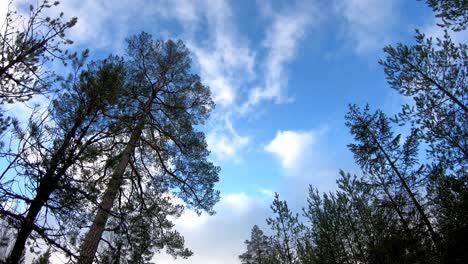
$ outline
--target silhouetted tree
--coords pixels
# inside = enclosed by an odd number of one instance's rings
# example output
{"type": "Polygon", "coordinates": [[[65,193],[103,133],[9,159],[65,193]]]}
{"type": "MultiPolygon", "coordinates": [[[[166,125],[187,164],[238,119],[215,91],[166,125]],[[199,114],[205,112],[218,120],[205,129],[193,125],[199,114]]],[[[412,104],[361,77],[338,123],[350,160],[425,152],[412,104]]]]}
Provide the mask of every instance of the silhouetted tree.
{"type": "Polygon", "coordinates": [[[440,18],[442,21],[442,23],[438,25],[444,27],[449,27],[454,30],[457,31],[465,30],[468,23],[468,3],[464,0],[426,0],[427,4],[431,7],[436,14],[436,17],[440,18]]]}
{"type": "Polygon", "coordinates": [[[301,238],[302,226],[298,219],[298,214],[294,214],[288,207],[287,202],[279,200],[279,194],[275,193],[275,197],[273,202],[271,208],[275,216],[274,218],[269,218],[266,220],[274,234],[272,235],[273,247],[275,254],[281,264],[294,264],[298,262],[297,249],[297,241],[301,238]]]}
{"type": "Polygon", "coordinates": [[[276,263],[274,252],[270,238],[268,236],[264,235],[262,230],[255,224],[252,229],[251,234],[250,240],[246,240],[245,243],[247,247],[247,251],[239,256],[242,264],[271,264],[276,263]]]}
{"type": "Polygon", "coordinates": [[[93,197],[92,187],[95,179],[83,170],[78,173],[75,166],[92,162],[99,158],[103,148],[108,147],[101,142],[117,128],[107,122],[106,115],[115,110],[113,106],[118,97],[123,77],[123,65],[121,59],[111,57],[107,60],[89,64],[88,69],[64,82],[63,90],[52,103],[45,116],[41,115],[33,115],[26,129],[21,128],[19,122],[14,122],[15,141],[18,148],[12,152],[10,147],[5,154],[6,158],[10,163],[2,175],[2,184],[0,188],[0,194],[4,200],[25,203],[25,212],[1,209],[0,214],[4,215],[10,219],[18,232],[9,258],[7,263],[17,263],[32,232],[54,246],[64,250],[68,255],[73,253],[55,241],[64,238],[64,234],[52,234],[52,230],[57,230],[57,226],[53,227],[49,226],[47,219],[52,214],[57,221],[61,218],[69,225],[73,216],[80,219],[75,209],[83,199],[93,197]],[[31,197],[15,190],[14,185],[16,181],[24,182],[26,187],[32,193],[31,197]],[[8,173],[14,173],[13,179],[8,173]]]}
{"type": "MultiPolygon", "coordinates": [[[[109,219],[120,197],[137,190],[143,195],[145,189],[150,187],[161,188],[182,199],[188,207],[213,213],[212,206],[219,200],[219,193],[212,188],[218,180],[218,168],[207,160],[208,152],[203,132],[196,131],[195,127],[202,124],[213,107],[208,87],[202,85],[198,76],[190,73],[190,61],[188,51],[182,42],[164,41],[154,41],[148,33],[142,33],[128,39],[128,61],[126,65],[129,74],[127,95],[130,99],[125,106],[125,111],[129,117],[125,135],[117,139],[120,144],[116,150],[118,154],[108,159],[107,166],[109,170],[108,180],[93,222],[85,237],[81,246],[79,263],[92,263],[109,219]]],[[[187,254],[185,250],[170,251],[174,256],[187,254]]],[[[150,222],[157,222],[158,218],[151,214],[145,219],[150,222]]],[[[145,199],[141,199],[136,204],[146,210],[145,199]]],[[[165,244],[170,248],[171,244],[165,244]]]]}
{"type": "MultiPolygon", "coordinates": [[[[0,34],[0,104],[29,100],[33,95],[46,92],[52,83],[57,79],[54,73],[42,66],[48,61],[59,59],[64,61],[73,58],[76,54],[68,54],[68,50],[64,50],[64,46],[73,42],[65,37],[65,31],[76,24],[77,19],[73,18],[68,21],[63,22],[63,13],[56,17],[50,17],[46,15],[49,9],[59,4],[58,0],[52,3],[46,0],[38,2],[36,6],[30,5],[28,14],[22,15],[11,8],[15,2],[10,2],[6,11],[5,21],[1,21],[0,34]]],[[[5,117],[3,111],[0,111],[0,131],[5,130],[10,120],[9,118],[5,117]]]]}
{"type": "Polygon", "coordinates": [[[445,35],[440,39],[434,40],[417,31],[415,45],[398,44],[384,49],[388,57],[381,61],[390,86],[404,96],[410,99],[392,120],[381,111],[370,112],[368,105],[362,110],[355,105],[351,105],[345,120],[355,140],[349,147],[364,175],[358,178],[342,172],[337,182],[338,190],[323,195],[310,186],[308,202],[304,212],[306,224],[301,224],[303,230],[297,234],[288,236],[287,241],[297,241],[293,247],[298,256],[298,263],[464,263],[468,261],[468,170],[467,144],[468,90],[466,84],[467,44],[454,44],[448,30],[463,31],[466,27],[468,10],[466,1],[427,0],[428,4],[442,20],[441,26],[445,28],[445,35]],[[406,126],[404,135],[394,133],[395,125],[406,126]],[[426,151],[426,158],[420,156],[420,151],[426,151]]]}

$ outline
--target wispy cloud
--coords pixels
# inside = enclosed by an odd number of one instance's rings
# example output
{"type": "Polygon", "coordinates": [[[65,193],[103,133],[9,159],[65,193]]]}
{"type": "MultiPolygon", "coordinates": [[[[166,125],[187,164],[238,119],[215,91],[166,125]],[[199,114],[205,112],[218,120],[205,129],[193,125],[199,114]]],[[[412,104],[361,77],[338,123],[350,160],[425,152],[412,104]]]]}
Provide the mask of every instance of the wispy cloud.
{"type": "Polygon", "coordinates": [[[287,101],[288,97],[285,94],[284,90],[286,89],[288,81],[288,75],[285,69],[287,63],[291,62],[295,58],[300,41],[305,35],[307,31],[307,27],[310,23],[313,9],[309,6],[305,6],[301,4],[297,6],[293,12],[282,13],[280,12],[276,13],[267,5],[262,5],[264,9],[264,13],[272,18],[272,22],[267,30],[263,42],[263,46],[267,51],[267,56],[263,64],[264,72],[263,80],[261,84],[250,91],[248,99],[240,108],[240,112],[247,112],[252,107],[262,101],[269,101],[282,102],[287,101]]]}
{"type": "Polygon", "coordinates": [[[248,136],[241,136],[237,133],[232,124],[228,116],[225,116],[222,124],[216,125],[207,135],[207,141],[209,148],[218,160],[222,160],[224,161],[229,160],[238,162],[242,160],[240,152],[246,147],[250,140],[248,136]]]}
{"type": "Polygon", "coordinates": [[[399,0],[334,0],[335,14],[344,21],[341,25],[341,34],[353,48],[356,53],[361,54],[366,54],[376,52],[382,48],[383,43],[388,43],[391,38],[391,29],[397,25],[399,14],[398,10],[399,6],[399,0]]]}
{"type": "Polygon", "coordinates": [[[207,134],[211,149],[216,156],[236,161],[240,151],[250,142],[249,137],[237,135],[235,129],[239,114],[248,112],[263,101],[284,102],[290,98],[285,91],[288,83],[288,73],[285,66],[296,58],[300,42],[306,34],[313,8],[307,1],[298,1],[287,10],[260,10],[266,25],[261,45],[251,47],[247,36],[238,30],[236,18],[232,8],[233,2],[226,0],[213,1],[205,0],[192,1],[186,0],[165,0],[151,1],[147,0],[119,1],[111,3],[87,0],[71,0],[61,3],[60,10],[70,17],[75,16],[79,18],[78,24],[70,31],[69,37],[81,46],[109,50],[110,52],[122,54],[125,46],[124,39],[130,34],[143,30],[150,30],[155,37],[168,37],[183,38],[193,55],[194,64],[206,85],[210,87],[213,99],[217,106],[212,118],[213,125],[207,134]],[[178,32],[169,32],[159,25],[173,22],[181,26],[178,32]],[[267,54],[263,56],[257,56],[258,53],[267,54]],[[229,122],[224,121],[229,117],[229,122]]]}
{"type": "Polygon", "coordinates": [[[206,22],[206,28],[202,27],[196,27],[200,30],[207,30],[208,34],[197,31],[193,31],[193,26],[189,31],[184,33],[187,39],[188,45],[193,54],[200,69],[201,76],[206,84],[209,85],[213,93],[213,98],[219,107],[229,107],[234,104],[243,82],[254,77],[255,54],[248,46],[245,39],[238,33],[234,23],[230,2],[222,0],[223,1],[201,1],[197,7],[202,11],[198,12],[202,19],[197,20],[201,23],[206,22]],[[205,39],[200,39],[199,34],[207,37],[205,39]],[[243,81],[239,80],[238,76],[243,76],[243,81]]]}

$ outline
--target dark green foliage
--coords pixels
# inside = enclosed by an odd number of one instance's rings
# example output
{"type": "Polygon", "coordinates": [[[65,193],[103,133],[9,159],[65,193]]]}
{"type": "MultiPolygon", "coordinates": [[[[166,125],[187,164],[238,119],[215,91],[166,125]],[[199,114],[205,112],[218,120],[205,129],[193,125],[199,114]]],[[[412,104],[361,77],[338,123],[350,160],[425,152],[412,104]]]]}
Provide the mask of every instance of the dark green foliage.
{"type": "Polygon", "coordinates": [[[271,206],[271,208],[276,218],[269,218],[266,220],[268,224],[273,232],[272,241],[273,239],[273,249],[277,258],[280,263],[286,263],[291,264],[298,263],[297,241],[301,238],[302,226],[299,222],[298,215],[290,211],[286,201],[281,201],[278,194],[276,192],[275,198],[271,206]]]}
{"type": "Polygon", "coordinates": [[[426,0],[427,4],[431,7],[436,14],[436,16],[442,20],[442,24],[438,24],[443,27],[449,27],[457,31],[465,30],[467,26],[468,22],[468,0],[426,0]]]}
{"type": "Polygon", "coordinates": [[[466,44],[454,44],[446,31],[444,38],[435,40],[426,37],[418,31],[416,37],[417,44],[412,46],[399,44],[395,47],[389,46],[384,49],[387,54],[387,58],[380,62],[384,67],[389,84],[402,95],[412,98],[414,103],[404,105],[401,112],[395,118],[395,122],[401,125],[408,124],[416,127],[422,131],[418,136],[429,146],[428,152],[429,158],[444,165],[445,169],[455,171],[466,171],[468,167],[468,132],[466,128],[468,124],[467,118],[468,112],[468,90],[466,77],[468,65],[468,59],[467,54],[468,48],[466,44]]]}
{"type": "Polygon", "coordinates": [[[169,194],[181,198],[187,208],[213,213],[212,207],[219,200],[219,192],[213,189],[218,179],[219,168],[215,167],[208,159],[209,154],[203,133],[196,129],[207,117],[214,105],[211,99],[209,89],[201,83],[200,78],[190,71],[190,60],[188,50],[182,42],[153,40],[151,35],[143,32],[128,39],[127,57],[125,65],[127,72],[125,89],[122,97],[125,103],[120,105],[122,113],[116,121],[123,128],[121,134],[113,138],[116,143],[107,160],[102,197],[91,227],[84,238],[80,249],[81,263],[91,263],[99,249],[99,239],[105,235],[106,225],[118,225],[117,230],[126,234],[120,246],[120,258],[137,263],[147,263],[153,254],[164,248],[167,252],[175,257],[188,257],[192,253],[183,247],[183,239],[177,232],[172,230],[173,225],[166,217],[180,215],[181,206],[171,205],[169,194]]]}
{"type": "Polygon", "coordinates": [[[366,181],[374,187],[378,201],[391,208],[395,218],[398,222],[407,245],[404,249],[418,255],[425,251],[425,259],[431,258],[431,252],[436,253],[432,258],[439,259],[441,252],[440,236],[435,230],[431,220],[432,216],[424,209],[426,200],[422,194],[423,187],[426,180],[427,171],[425,166],[420,166],[417,159],[418,139],[418,130],[413,128],[404,143],[400,143],[401,135],[393,136],[388,118],[380,111],[370,114],[367,108],[362,112],[355,106],[351,106],[347,118],[347,123],[357,143],[349,144],[350,150],[354,153],[356,162],[360,165],[364,173],[366,181]]]}
{"type": "Polygon", "coordinates": [[[76,73],[63,81],[63,85],[55,93],[49,109],[44,113],[35,112],[26,127],[15,120],[11,134],[15,138],[1,154],[10,164],[1,175],[0,200],[4,203],[18,203],[20,209],[0,208],[0,214],[6,218],[18,232],[7,263],[18,263],[27,243],[36,246],[42,240],[72,258],[77,258],[77,247],[87,241],[94,243],[89,251],[93,258],[96,252],[102,253],[98,259],[107,263],[115,255],[126,263],[149,263],[154,254],[164,249],[168,254],[185,258],[192,254],[184,245],[184,240],[167,217],[178,218],[185,206],[213,214],[212,206],[219,200],[219,193],[213,188],[218,179],[219,168],[215,167],[207,158],[209,154],[203,133],[195,129],[202,124],[214,106],[208,87],[202,85],[199,77],[191,73],[188,52],[182,42],[154,41],[149,34],[143,33],[129,39],[128,55],[125,59],[112,56],[102,61],[89,63],[86,70],[82,70],[87,51],[82,59],[75,58],[73,62],[76,73]],[[93,238],[82,243],[80,235],[89,225],[93,238]],[[104,232],[104,237],[111,236],[116,239],[97,250],[104,232]],[[185,202],[184,206],[171,203],[175,195],[185,202]],[[18,181],[25,185],[24,190],[14,188],[18,181]],[[97,225],[91,223],[95,215],[105,220],[94,221],[97,225]]]}
{"type": "MultiPolygon", "coordinates": [[[[151,35],[144,32],[128,39],[128,53],[130,57],[127,66],[131,75],[130,79],[132,88],[130,96],[135,100],[127,106],[127,112],[141,114],[142,108],[137,103],[144,99],[155,98],[151,102],[147,116],[138,116],[145,119],[145,123],[141,137],[141,144],[136,148],[140,155],[146,159],[135,159],[136,164],[143,169],[146,161],[159,161],[159,167],[170,180],[169,184],[173,192],[179,197],[190,207],[194,209],[212,212],[212,206],[217,202],[219,193],[213,189],[214,183],[218,181],[218,173],[219,169],[206,159],[209,153],[203,132],[196,131],[196,127],[203,124],[209,113],[214,107],[209,88],[201,83],[200,77],[190,72],[190,62],[189,52],[182,41],[165,41],[153,40],[151,35]],[[173,170],[167,164],[169,160],[175,168],[173,170]],[[159,82],[160,86],[157,90],[154,88],[159,82]]],[[[155,174],[153,179],[159,180],[162,175],[155,174]]]]}
{"type": "Polygon", "coordinates": [[[264,235],[262,230],[255,224],[252,229],[251,234],[250,240],[246,240],[245,243],[247,247],[247,251],[239,256],[239,258],[242,264],[272,264],[277,263],[274,245],[271,239],[265,235],[264,235]]]}
{"type": "Polygon", "coordinates": [[[468,177],[466,173],[460,177],[445,176],[442,172],[435,170],[432,175],[428,187],[428,198],[432,206],[431,209],[437,220],[440,234],[443,242],[444,258],[447,263],[464,263],[468,258],[468,177]]]}
{"type": "MultiPolygon", "coordinates": [[[[64,81],[62,90],[52,102],[46,114],[33,114],[27,127],[24,130],[18,122],[14,123],[14,134],[18,149],[9,148],[3,154],[9,163],[3,175],[0,195],[5,201],[20,204],[24,211],[2,208],[0,213],[9,218],[18,232],[11,255],[11,262],[15,263],[19,254],[23,252],[28,237],[34,240],[40,238],[70,254],[65,238],[71,233],[71,227],[79,228],[84,216],[86,201],[95,202],[97,190],[91,191],[98,179],[86,172],[86,165],[95,162],[107,147],[103,142],[118,129],[109,125],[107,115],[114,112],[114,106],[122,82],[123,64],[119,58],[111,57],[103,61],[90,63],[88,69],[64,81]],[[15,182],[22,182],[31,196],[26,195],[15,187],[15,182]],[[48,218],[57,222],[53,227],[42,222],[48,218]]],[[[82,66],[82,62],[76,61],[79,67],[77,73],[82,66]]]]}
{"type": "Polygon", "coordinates": [[[12,103],[16,101],[24,101],[29,99],[35,94],[45,92],[53,78],[53,74],[44,70],[42,66],[46,61],[57,59],[63,60],[71,58],[75,56],[63,50],[63,45],[71,44],[73,42],[65,37],[65,31],[76,24],[77,19],[73,17],[70,21],[63,22],[63,12],[58,17],[52,18],[47,16],[48,9],[58,5],[60,2],[51,2],[45,0],[37,2],[37,6],[31,5],[26,19],[16,11],[9,9],[13,5],[12,1],[8,6],[5,21],[1,21],[0,38],[0,103],[12,103]]]}
{"type": "MultiPolygon", "coordinates": [[[[65,31],[76,24],[77,19],[73,18],[68,21],[63,22],[63,12],[58,17],[52,18],[47,16],[48,9],[58,5],[58,2],[51,3],[46,0],[38,2],[36,6],[31,5],[28,13],[25,18],[16,11],[11,9],[14,1],[10,1],[4,22],[0,20],[0,105],[7,103],[23,102],[30,99],[33,95],[46,93],[52,84],[59,79],[53,72],[46,70],[43,66],[47,61],[51,61],[56,59],[64,61],[75,58],[76,54],[69,54],[67,50],[63,50],[63,46],[67,45],[73,42],[65,37],[65,31]]],[[[0,108],[0,134],[6,130],[11,121],[10,117],[6,116],[0,108]]]]}
{"type": "MultiPolygon", "coordinates": [[[[341,177],[337,180],[338,190],[327,194],[321,194],[311,186],[306,207],[303,211],[306,224],[296,223],[302,230],[287,237],[287,241],[296,241],[289,244],[288,251],[297,254],[297,263],[468,263],[468,257],[468,147],[467,143],[468,133],[468,92],[466,80],[467,58],[467,44],[454,44],[447,29],[443,38],[434,41],[417,32],[415,46],[400,45],[385,47],[386,59],[381,61],[390,87],[412,100],[392,120],[379,110],[372,112],[367,105],[363,110],[352,104],[345,118],[354,140],[349,146],[363,174],[360,178],[340,171],[341,177]],[[394,133],[396,125],[404,127],[404,135],[394,133]],[[418,153],[424,151],[428,154],[424,158],[418,153]]],[[[427,1],[443,22],[441,26],[460,31],[466,29],[467,17],[467,1],[427,1]]],[[[283,208],[273,212],[288,212],[285,218],[297,223],[297,219],[276,196],[272,208],[283,208]]],[[[284,240],[282,236],[274,235],[271,240],[278,245],[284,240]]],[[[285,224],[282,229],[276,225],[271,228],[276,235],[278,229],[289,230],[285,224]]],[[[290,259],[281,258],[279,263],[291,263],[290,259]]]]}
{"type": "Polygon", "coordinates": [[[176,218],[179,217],[183,210],[183,206],[171,204],[171,200],[169,196],[165,195],[162,189],[155,189],[149,186],[143,194],[136,192],[133,193],[133,197],[119,201],[120,205],[115,218],[112,218],[108,225],[110,230],[116,230],[109,234],[110,239],[106,239],[111,243],[104,250],[100,257],[102,263],[113,263],[108,260],[119,261],[116,263],[128,263],[143,264],[150,263],[153,256],[165,248],[167,253],[176,256],[186,258],[192,255],[192,252],[184,247],[184,239],[177,231],[173,230],[174,225],[168,218],[168,216],[176,218]]]}

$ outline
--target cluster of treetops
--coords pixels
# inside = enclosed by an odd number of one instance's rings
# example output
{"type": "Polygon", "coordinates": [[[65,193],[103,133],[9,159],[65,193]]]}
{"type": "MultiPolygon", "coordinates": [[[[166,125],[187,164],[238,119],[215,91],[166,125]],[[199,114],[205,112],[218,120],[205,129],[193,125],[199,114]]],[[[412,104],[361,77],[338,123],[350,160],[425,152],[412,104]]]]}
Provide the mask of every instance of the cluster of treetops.
{"type": "Polygon", "coordinates": [[[247,251],[238,257],[242,264],[302,264],[421,263],[468,263],[468,89],[467,85],[468,69],[467,43],[453,43],[450,35],[454,32],[463,33],[468,25],[468,0],[427,0],[441,22],[438,26],[444,28],[444,37],[432,39],[417,31],[415,45],[398,44],[384,48],[387,57],[381,61],[389,86],[406,98],[400,112],[391,118],[380,110],[372,111],[370,106],[350,105],[346,118],[346,125],[354,139],[348,146],[363,174],[357,176],[341,171],[336,190],[322,194],[314,187],[310,186],[306,205],[300,213],[294,213],[277,193],[271,206],[274,217],[266,219],[268,230],[265,234],[256,224],[252,229],[250,238],[245,241],[247,251]],[[401,133],[394,133],[397,128],[401,133]]]}

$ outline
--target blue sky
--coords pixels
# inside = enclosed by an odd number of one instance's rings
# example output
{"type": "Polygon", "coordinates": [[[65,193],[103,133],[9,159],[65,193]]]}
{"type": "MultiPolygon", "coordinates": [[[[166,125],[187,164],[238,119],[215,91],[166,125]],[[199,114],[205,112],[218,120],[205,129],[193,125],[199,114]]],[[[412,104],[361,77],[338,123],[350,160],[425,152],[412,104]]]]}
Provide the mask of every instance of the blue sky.
{"type": "MultiPolygon", "coordinates": [[[[248,238],[253,223],[264,227],[273,193],[277,192],[296,209],[304,206],[308,183],[324,191],[333,189],[339,169],[359,173],[346,146],[352,140],[343,122],[348,103],[369,104],[390,114],[395,113],[403,101],[386,83],[382,68],[377,62],[384,57],[382,47],[399,42],[413,43],[414,28],[418,28],[431,35],[437,36],[442,33],[435,25],[436,21],[432,13],[421,0],[324,0],[294,1],[162,0],[125,0],[106,1],[84,0],[64,0],[56,10],[78,18],[78,24],[68,34],[75,42],[73,49],[89,48],[93,59],[106,57],[110,53],[123,54],[126,37],[144,30],[161,39],[175,38],[183,40],[192,52],[194,71],[200,74],[204,83],[210,86],[217,107],[204,127],[213,160],[222,169],[218,186],[223,198],[216,207],[218,213],[214,216],[198,215],[187,211],[177,222],[177,228],[186,238],[186,244],[196,253],[191,259],[175,261],[164,255],[156,257],[162,263],[192,263],[196,264],[225,263],[238,263],[237,257],[244,249],[243,241],[248,238]]],[[[466,40],[466,36],[457,36],[458,39],[466,40]]],[[[1,0],[4,7],[7,0],[1,0]]]]}

